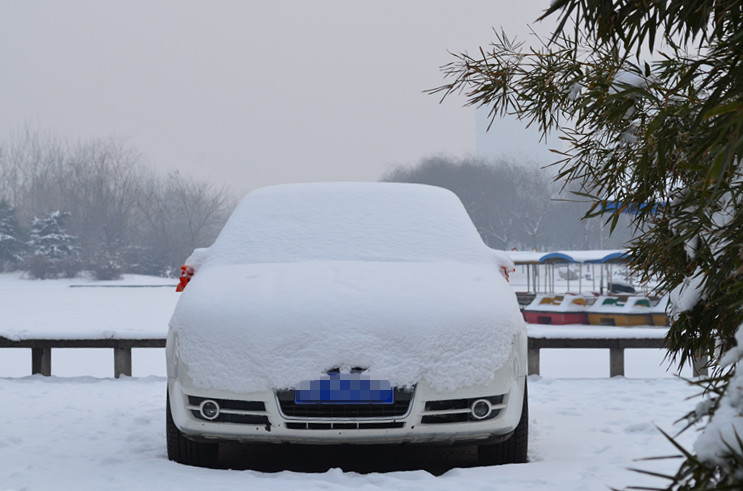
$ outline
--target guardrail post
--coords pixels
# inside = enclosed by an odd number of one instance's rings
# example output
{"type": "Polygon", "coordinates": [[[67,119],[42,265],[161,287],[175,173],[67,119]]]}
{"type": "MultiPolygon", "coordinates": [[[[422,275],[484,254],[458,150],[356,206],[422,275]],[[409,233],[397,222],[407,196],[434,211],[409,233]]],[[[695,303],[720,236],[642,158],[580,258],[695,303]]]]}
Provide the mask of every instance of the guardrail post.
{"type": "Polygon", "coordinates": [[[612,347],[610,350],[610,377],[620,376],[624,376],[624,349],[612,347]]]}
{"type": "Polygon", "coordinates": [[[131,376],[132,370],[131,346],[116,346],[114,349],[114,374],[115,378],[119,378],[122,375],[131,376]]]}
{"type": "Polygon", "coordinates": [[[528,350],[528,375],[540,375],[540,348],[531,348],[531,346],[528,350]]]}
{"type": "Polygon", "coordinates": [[[51,348],[36,348],[32,348],[32,374],[40,374],[44,376],[51,376],[51,348]]]}

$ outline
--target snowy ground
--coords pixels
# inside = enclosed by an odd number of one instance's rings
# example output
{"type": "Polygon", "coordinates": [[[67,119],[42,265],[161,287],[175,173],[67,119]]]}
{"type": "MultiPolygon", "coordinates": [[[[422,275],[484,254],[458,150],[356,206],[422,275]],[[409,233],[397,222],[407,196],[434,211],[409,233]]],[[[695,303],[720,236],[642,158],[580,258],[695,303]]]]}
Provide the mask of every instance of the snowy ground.
{"type": "MultiPolygon", "coordinates": [[[[655,427],[674,432],[674,422],[697,402],[684,400],[697,391],[666,372],[661,364],[662,353],[651,350],[630,350],[626,357],[627,378],[608,379],[608,352],[589,350],[543,351],[542,378],[530,377],[530,464],[474,468],[471,448],[458,451],[427,449],[331,448],[291,449],[281,446],[256,449],[227,448],[222,459],[232,470],[211,470],[186,467],[167,461],[164,438],[164,365],[162,349],[134,350],[134,378],[113,379],[111,350],[53,350],[53,377],[30,376],[30,350],[0,349],[0,420],[5,421],[0,436],[0,490],[33,489],[232,489],[236,487],[270,489],[417,489],[598,490],[631,485],[659,486],[664,481],[627,470],[631,467],[671,473],[677,468],[678,461],[635,462],[636,459],[677,453],[655,427]]],[[[148,333],[162,336],[177,296],[170,288],[104,288],[82,279],[71,282],[87,287],[70,288],[70,281],[37,282],[0,274],[0,335],[30,336],[53,332],[68,335],[83,335],[96,332],[120,336],[148,333]]],[[[130,277],[118,285],[171,283],[158,279],[130,277]]],[[[681,436],[681,442],[690,447],[694,432],[681,436]]]]}
{"type": "MultiPolygon", "coordinates": [[[[672,379],[530,379],[530,464],[477,468],[472,466],[471,454],[421,450],[412,446],[399,451],[364,449],[357,451],[330,449],[294,451],[279,446],[253,452],[235,450],[228,457],[230,465],[241,470],[214,470],[193,468],[172,463],[166,459],[164,426],[165,378],[157,377],[126,379],[63,378],[35,376],[16,379],[0,379],[0,418],[5,424],[0,436],[0,489],[64,489],[87,490],[114,489],[249,489],[338,489],[601,490],[629,485],[660,485],[663,481],[632,472],[631,467],[667,472],[675,470],[676,461],[634,462],[638,458],[673,454],[674,450],[656,430],[656,426],[672,432],[673,422],[690,404],[683,399],[695,392],[681,381],[672,379]]],[[[689,446],[691,433],[681,439],[689,446]]]]}

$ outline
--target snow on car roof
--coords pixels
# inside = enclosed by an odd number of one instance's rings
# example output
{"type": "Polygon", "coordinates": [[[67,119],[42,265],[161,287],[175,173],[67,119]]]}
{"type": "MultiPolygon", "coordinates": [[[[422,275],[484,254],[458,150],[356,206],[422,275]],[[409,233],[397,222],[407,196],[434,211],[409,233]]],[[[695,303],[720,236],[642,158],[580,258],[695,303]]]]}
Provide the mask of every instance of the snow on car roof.
{"type": "Polygon", "coordinates": [[[239,204],[209,252],[208,264],[235,264],[316,260],[360,260],[393,261],[443,259],[481,260],[488,251],[458,198],[448,190],[431,186],[400,183],[314,183],[271,186],[251,192],[239,204]]]}

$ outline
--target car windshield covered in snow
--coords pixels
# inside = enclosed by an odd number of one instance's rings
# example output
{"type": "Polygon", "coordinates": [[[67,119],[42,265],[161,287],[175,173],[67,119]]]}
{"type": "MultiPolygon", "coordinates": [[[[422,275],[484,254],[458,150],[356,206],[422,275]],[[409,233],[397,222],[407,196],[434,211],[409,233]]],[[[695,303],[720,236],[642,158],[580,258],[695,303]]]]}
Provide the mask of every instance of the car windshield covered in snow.
{"type": "Polygon", "coordinates": [[[455,195],[441,188],[406,184],[352,183],[329,183],[309,185],[288,185],[264,188],[250,193],[238,206],[210,251],[208,260],[210,264],[234,264],[323,260],[402,261],[449,260],[483,260],[488,252],[463,207],[455,195]]]}

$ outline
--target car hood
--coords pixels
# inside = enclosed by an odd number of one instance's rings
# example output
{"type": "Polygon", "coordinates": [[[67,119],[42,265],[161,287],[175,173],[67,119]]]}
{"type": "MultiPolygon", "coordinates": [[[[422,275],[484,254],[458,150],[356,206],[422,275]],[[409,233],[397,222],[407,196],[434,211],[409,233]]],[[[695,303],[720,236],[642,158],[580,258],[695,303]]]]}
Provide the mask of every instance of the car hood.
{"type": "Polygon", "coordinates": [[[394,386],[409,386],[424,380],[435,390],[446,392],[457,388],[491,383],[495,372],[508,361],[515,335],[525,327],[514,294],[494,264],[457,262],[350,262],[281,263],[210,267],[198,271],[180,299],[170,323],[180,375],[195,387],[242,392],[295,387],[301,381],[320,377],[330,369],[362,367],[371,378],[389,380],[394,386]]]}

